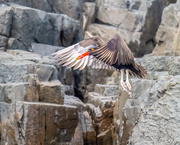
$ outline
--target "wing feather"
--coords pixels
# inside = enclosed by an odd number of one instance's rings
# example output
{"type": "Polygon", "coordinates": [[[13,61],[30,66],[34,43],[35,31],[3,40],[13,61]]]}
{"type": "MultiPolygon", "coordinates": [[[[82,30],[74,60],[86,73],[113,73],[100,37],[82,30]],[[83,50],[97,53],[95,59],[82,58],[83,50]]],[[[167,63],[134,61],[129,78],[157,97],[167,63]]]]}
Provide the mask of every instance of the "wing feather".
{"type": "Polygon", "coordinates": [[[89,66],[96,69],[112,69],[114,68],[108,65],[110,64],[106,64],[103,61],[98,59],[91,55],[85,57],[77,61],[76,58],[83,53],[87,51],[87,47],[91,45],[93,45],[99,48],[102,46],[104,46],[104,49],[100,50],[100,55],[98,51],[96,55],[97,55],[103,59],[104,57],[104,60],[109,62],[109,55],[113,55],[113,53],[108,51],[107,48],[107,44],[104,45],[104,43],[99,37],[92,37],[88,39],[86,39],[78,43],[64,49],[54,53],[54,58],[56,61],[58,65],[62,64],[62,66],[66,66],[69,68],[73,67],[73,69],[78,69],[82,70],[83,69],[87,66],[89,66]]]}
{"type": "Polygon", "coordinates": [[[90,53],[92,55],[98,59],[99,59],[110,65],[117,63],[120,65],[133,64],[134,62],[134,58],[132,53],[129,48],[125,42],[119,35],[115,35],[110,41],[103,46],[90,53]]]}

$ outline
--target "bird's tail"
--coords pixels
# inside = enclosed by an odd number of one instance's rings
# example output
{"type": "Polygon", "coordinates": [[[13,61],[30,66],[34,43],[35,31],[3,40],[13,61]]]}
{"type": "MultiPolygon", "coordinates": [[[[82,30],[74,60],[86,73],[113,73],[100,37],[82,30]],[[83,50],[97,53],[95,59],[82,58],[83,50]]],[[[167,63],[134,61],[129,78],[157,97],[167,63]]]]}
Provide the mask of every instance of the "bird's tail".
{"type": "Polygon", "coordinates": [[[139,78],[143,78],[146,77],[147,73],[147,72],[144,68],[144,67],[136,63],[135,62],[135,66],[131,69],[129,70],[132,70],[128,73],[132,76],[135,76],[139,78]]]}

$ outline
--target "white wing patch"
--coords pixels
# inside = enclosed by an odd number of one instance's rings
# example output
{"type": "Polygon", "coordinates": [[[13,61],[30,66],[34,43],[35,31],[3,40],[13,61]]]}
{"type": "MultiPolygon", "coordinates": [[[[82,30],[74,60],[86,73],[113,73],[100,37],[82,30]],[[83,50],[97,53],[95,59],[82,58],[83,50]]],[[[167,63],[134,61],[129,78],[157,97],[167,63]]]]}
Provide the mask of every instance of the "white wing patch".
{"type": "Polygon", "coordinates": [[[86,52],[87,52],[87,48],[81,47],[78,43],[76,44],[71,46],[57,52],[52,55],[54,55],[54,59],[57,61],[58,65],[62,64],[63,66],[67,66],[68,68],[73,67],[74,70],[77,69],[81,70],[85,68],[86,66],[90,66],[95,69],[114,69],[113,67],[106,64],[102,61],[95,58],[94,56],[90,55],[86,56],[83,58],[79,60],[76,60],[77,57],[82,54],[86,52]]]}

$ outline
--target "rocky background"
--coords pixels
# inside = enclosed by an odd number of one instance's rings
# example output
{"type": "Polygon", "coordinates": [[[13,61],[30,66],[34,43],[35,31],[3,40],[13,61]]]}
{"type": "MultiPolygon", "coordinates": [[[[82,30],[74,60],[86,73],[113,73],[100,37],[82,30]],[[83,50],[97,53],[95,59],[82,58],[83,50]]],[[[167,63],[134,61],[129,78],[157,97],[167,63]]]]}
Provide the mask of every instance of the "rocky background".
{"type": "Polygon", "coordinates": [[[0,136],[0,145],[7,145],[76,145],[124,145],[128,144],[137,145],[168,145],[180,144],[180,118],[179,114],[180,106],[180,10],[180,0],[72,0],[30,0],[26,1],[20,0],[0,0],[0,136]],[[132,78],[130,79],[133,89],[130,93],[119,89],[119,73],[111,70],[94,70],[88,67],[82,71],[69,69],[61,66],[57,66],[53,60],[51,54],[66,47],[76,43],[92,35],[101,37],[106,42],[116,33],[120,34],[125,40],[133,52],[137,62],[145,67],[148,72],[148,76],[144,79],[132,78]]]}

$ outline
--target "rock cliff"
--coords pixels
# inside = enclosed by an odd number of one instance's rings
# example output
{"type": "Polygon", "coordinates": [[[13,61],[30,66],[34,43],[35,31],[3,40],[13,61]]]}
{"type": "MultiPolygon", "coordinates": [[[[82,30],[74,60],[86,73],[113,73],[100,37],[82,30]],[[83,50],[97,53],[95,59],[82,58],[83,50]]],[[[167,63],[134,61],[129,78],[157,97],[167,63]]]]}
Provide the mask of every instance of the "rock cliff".
{"type": "Polygon", "coordinates": [[[179,29],[180,21],[179,17],[180,0],[169,0],[165,1],[157,0],[138,0],[134,1],[130,0],[62,0],[31,0],[27,1],[19,0],[0,0],[0,92],[0,144],[5,145],[35,145],[49,144],[70,145],[124,145],[129,144],[142,145],[161,144],[165,145],[174,144],[180,144],[179,135],[180,119],[179,115],[180,71],[180,52],[179,29]],[[119,73],[111,70],[97,70],[87,67],[82,71],[77,70],[73,71],[64,67],[56,65],[53,60],[51,54],[66,47],[76,43],[83,39],[83,32],[87,38],[90,34],[100,36],[107,42],[115,33],[119,33],[125,40],[135,55],[143,58],[136,58],[136,61],[147,69],[148,73],[147,77],[143,79],[133,78],[130,79],[133,89],[127,92],[119,88],[119,73]]]}
{"type": "MultiPolygon", "coordinates": [[[[151,53],[154,48],[155,44],[155,38],[156,32],[161,22],[162,11],[165,7],[171,3],[175,3],[177,0],[160,1],[162,0],[149,0],[151,1],[141,0],[134,1],[128,0],[96,0],[96,7],[93,7],[96,11],[93,16],[87,16],[87,23],[92,22],[92,24],[87,26],[87,31],[94,35],[97,35],[103,38],[107,42],[111,37],[117,33],[121,35],[125,40],[133,52],[135,56],[142,56],[145,54],[151,53]],[[95,21],[94,19],[95,16],[95,21]]],[[[92,8],[92,4],[87,8],[92,8]]]]}

